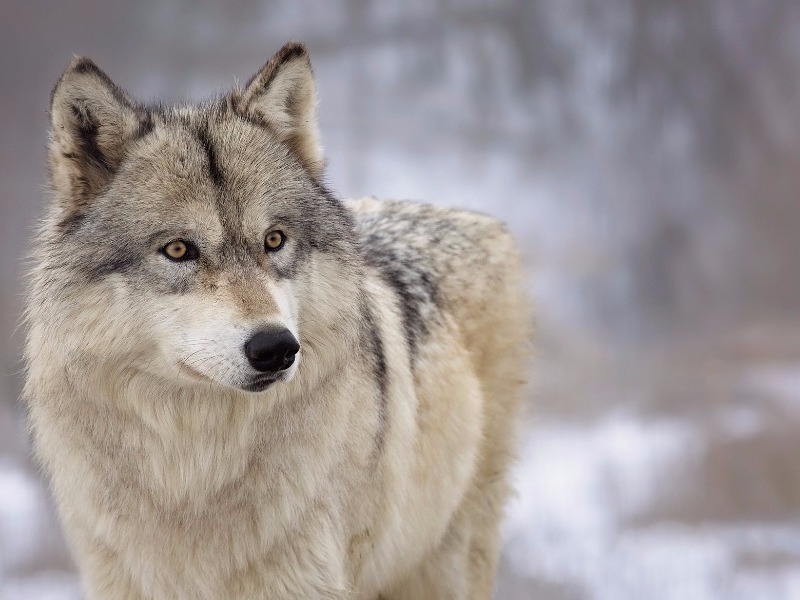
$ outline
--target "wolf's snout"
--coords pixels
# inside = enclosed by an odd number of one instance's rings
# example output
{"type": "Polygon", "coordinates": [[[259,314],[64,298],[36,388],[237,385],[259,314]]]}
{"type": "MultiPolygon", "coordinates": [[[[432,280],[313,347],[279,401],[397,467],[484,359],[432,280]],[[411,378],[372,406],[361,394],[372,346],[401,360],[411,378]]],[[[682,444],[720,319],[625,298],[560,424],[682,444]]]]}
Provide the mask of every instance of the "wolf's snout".
{"type": "Polygon", "coordinates": [[[295,356],[300,348],[299,342],[288,329],[259,330],[245,343],[244,348],[245,354],[253,368],[261,372],[273,372],[289,368],[293,364],[295,356]]]}

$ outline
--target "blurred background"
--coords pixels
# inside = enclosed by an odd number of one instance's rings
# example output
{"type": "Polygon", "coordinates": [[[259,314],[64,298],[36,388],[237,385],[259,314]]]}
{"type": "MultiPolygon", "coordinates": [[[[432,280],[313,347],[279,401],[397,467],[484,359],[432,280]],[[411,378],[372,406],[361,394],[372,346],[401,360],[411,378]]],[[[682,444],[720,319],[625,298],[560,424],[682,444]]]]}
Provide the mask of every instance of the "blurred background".
{"type": "Polygon", "coordinates": [[[796,0],[749,2],[718,0],[475,0],[227,2],[224,8],[207,1],[72,2],[4,0],[0,28],[0,357],[0,600],[77,600],[79,588],[44,486],[32,465],[20,407],[21,293],[32,228],[45,203],[45,153],[49,91],[72,54],[88,54],[120,84],[142,99],[197,100],[245,80],[289,38],[308,43],[318,80],[322,129],[331,185],[340,195],[409,198],[480,210],[507,220],[523,245],[537,307],[538,339],[515,476],[519,495],[509,509],[497,599],[800,598],[800,83],[800,4],[796,0]]]}

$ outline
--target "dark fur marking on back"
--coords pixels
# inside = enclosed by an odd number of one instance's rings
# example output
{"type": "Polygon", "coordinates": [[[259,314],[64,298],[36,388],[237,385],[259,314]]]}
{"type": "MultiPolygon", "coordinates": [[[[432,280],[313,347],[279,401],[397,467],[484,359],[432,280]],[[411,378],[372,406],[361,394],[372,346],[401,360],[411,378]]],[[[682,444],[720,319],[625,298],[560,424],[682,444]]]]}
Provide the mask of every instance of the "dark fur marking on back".
{"type": "Polygon", "coordinates": [[[376,231],[365,235],[363,239],[364,245],[364,258],[369,265],[377,269],[383,279],[396,293],[402,314],[405,336],[407,341],[411,365],[415,363],[416,351],[420,342],[427,335],[430,309],[439,306],[438,287],[432,275],[421,269],[412,254],[401,252],[400,247],[394,247],[396,241],[376,231]]]}

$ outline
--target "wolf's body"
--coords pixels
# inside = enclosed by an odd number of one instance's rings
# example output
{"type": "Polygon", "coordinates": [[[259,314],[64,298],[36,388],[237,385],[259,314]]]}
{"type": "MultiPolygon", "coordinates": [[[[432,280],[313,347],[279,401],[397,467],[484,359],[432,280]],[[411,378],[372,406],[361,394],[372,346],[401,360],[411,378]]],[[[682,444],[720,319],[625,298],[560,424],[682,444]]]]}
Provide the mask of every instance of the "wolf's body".
{"type": "Polygon", "coordinates": [[[59,512],[89,599],[489,598],[498,554],[498,525],[509,488],[506,479],[530,330],[517,253],[503,226],[486,216],[403,202],[337,201],[318,183],[321,165],[313,118],[313,82],[303,48],[286,46],[244,89],[205,107],[162,109],[135,105],[88,60],[76,60],[53,91],[51,169],[56,198],[40,237],[29,307],[28,374],[26,393],[37,453],[52,482],[59,512]],[[264,376],[249,367],[240,348],[254,330],[268,326],[288,329],[301,344],[296,363],[264,376]],[[185,240],[199,251],[195,259],[172,262],[162,250],[171,239],[185,240]],[[263,232],[279,227],[285,241],[277,252],[264,252],[263,232]]]}

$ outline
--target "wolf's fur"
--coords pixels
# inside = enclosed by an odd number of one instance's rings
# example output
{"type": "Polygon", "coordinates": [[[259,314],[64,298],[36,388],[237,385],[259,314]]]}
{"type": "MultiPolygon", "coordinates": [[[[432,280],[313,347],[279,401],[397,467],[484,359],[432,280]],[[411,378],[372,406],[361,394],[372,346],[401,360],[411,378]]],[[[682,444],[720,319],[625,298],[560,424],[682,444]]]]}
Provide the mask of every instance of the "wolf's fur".
{"type": "Polygon", "coordinates": [[[529,319],[515,246],[502,224],[482,215],[405,202],[337,201],[320,182],[322,159],[316,127],[314,82],[304,47],[289,43],[242,89],[202,106],[165,107],[137,105],[88,59],[75,59],[57,83],[52,95],[50,165],[54,199],[37,242],[28,311],[26,396],[37,455],[50,478],[60,515],[89,599],[424,598],[489,598],[498,552],[498,524],[509,488],[506,479],[529,333],[529,319]],[[257,379],[241,348],[250,334],[268,324],[283,325],[300,340],[299,360],[270,387],[257,379]],[[158,249],[176,238],[194,241],[199,259],[173,264],[158,249]],[[277,227],[287,235],[286,247],[269,254],[264,251],[264,233],[277,227]]]}

